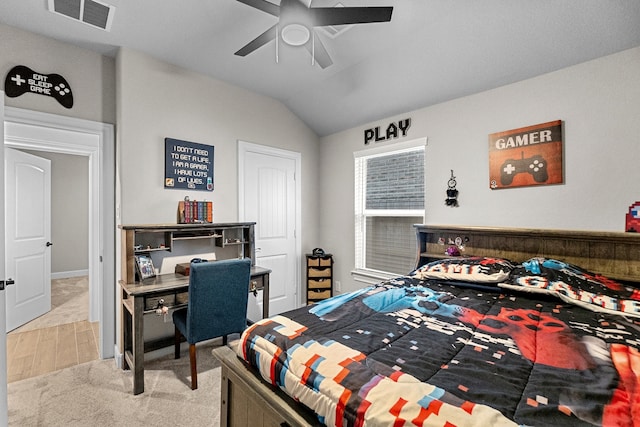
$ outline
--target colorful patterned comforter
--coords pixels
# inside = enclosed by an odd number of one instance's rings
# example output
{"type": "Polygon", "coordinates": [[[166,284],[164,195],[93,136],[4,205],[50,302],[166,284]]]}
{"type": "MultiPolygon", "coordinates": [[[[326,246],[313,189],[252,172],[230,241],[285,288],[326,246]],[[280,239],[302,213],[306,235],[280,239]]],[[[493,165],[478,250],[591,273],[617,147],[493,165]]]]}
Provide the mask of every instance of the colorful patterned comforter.
{"type": "Polygon", "coordinates": [[[327,426],[516,426],[625,426],[640,425],[640,318],[590,310],[550,295],[534,294],[482,284],[402,277],[257,322],[244,333],[237,351],[240,356],[259,371],[263,378],[313,410],[327,426]]]}

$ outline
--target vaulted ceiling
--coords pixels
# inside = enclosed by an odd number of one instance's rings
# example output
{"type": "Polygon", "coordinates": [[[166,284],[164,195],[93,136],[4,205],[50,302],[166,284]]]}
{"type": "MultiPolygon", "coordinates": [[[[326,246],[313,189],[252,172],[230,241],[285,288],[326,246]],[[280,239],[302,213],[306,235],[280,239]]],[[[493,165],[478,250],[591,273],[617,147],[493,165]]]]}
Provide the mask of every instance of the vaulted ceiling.
{"type": "Polygon", "coordinates": [[[109,31],[50,12],[45,0],[1,0],[0,5],[0,22],[112,56],[123,46],[280,100],[321,136],[452,99],[490,89],[553,71],[640,45],[640,0],[270,0],[181,0],[65,0],[90,5],[113,6],[109,31]],[[278,23],[277,8],[290,1],[300,1],[306,7],[393,7],[391,21],[317,28],[311,40],[318,60],[318,49],[324,48],[333,64],[323,67],[304,46],[290,46],[279,36],[244,56],[234,54],[258,36],[278,23]]]}

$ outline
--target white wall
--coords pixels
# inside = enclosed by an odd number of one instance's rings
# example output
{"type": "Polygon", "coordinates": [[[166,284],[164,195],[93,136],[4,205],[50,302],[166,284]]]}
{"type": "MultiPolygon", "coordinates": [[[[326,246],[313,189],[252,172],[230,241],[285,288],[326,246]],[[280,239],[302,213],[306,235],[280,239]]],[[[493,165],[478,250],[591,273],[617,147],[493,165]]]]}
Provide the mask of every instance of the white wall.
{"type": "Polygon", "coordinates": [[[410,117],[413,121],[407,137],[378,145],[391,144],[426,136],[429,140],[426,152],[426,223],[615,231],[624,231],[625,214],[632,203],[640,198],[640,47],[511,85],[392,117],[322,138],[321,145],[320,170],[331,170],[332,174],[322,174],[323,181],[321,203],[324,207],[320,225],[320,244],[335,256],[336,278],[342,282],[343,292],[361,287],[351,277],[354,259],[353,152],[365,149],[363,135],[365,129],[377,126],[385,128],[392,121],[410,117]],[[489,190],[488,153],[488,134],[545,122],[561,119],[564,123],[564,147],[565,181],[563,185],[494,190],[489,190]],[[457,180],[459,208],[445,207],[447,182],[453,169],[457,180]]]}
{"type": "MultiPolygon", "coordinates": [[[[309,251],[317,245],[318,205],[318,167],[319,139],[303,122],[278,101],[194,72],[160,61],[149,56],[129,49],[120,49],[116,59],[118,177],[120,182],[120,224],[176,223],[177,202],[187,196],[192,200],[212,199],[214,208],[214,222],[238,222],[238,175],[237,144],[239,140],[290,150],[301,153],[302,165],[302,219],[302,228],[299,232],[303,251],[309,251]],[[167,136],[173,138],[214,146],[214,188],[213,192],[164,189],[164,140],[167,136]]],[[[145,321],[145,338],[150,339],[173,334],[172,324],[150,316],[145,321]]],[[[302,258],[299,262],[302,269],[302,258]]]]}
{"type": "MultiPolygon", "coordinates": [[[[3,97],[7,106],[106,123],[115,123],[115,60],[88,50],[0,23],[0,75],[4,77],[14,66],[23,65],[45,74],[56,73],[62,75],[68,81],[74,95],[74,106],[68,109],[61,105],[52,97],[27,93],[14,98],[3,97]]],[[[54,184],[58,178],[67,181],[61,195],[53,195],[52,206],[52,240],[54,244],[52,255],[52,273],[56,273],[75,272],[88,269],[87,251],[88,227],[87,210],[88,163],[86,157],[66,156],[49,153],[35,152],[35,154],[62,162],[58,167],[54,164],[53,174],[54,184]],[[72,188],[84,194],[80,200],[83,210],[77,209],[71,214],[60,213],[64,208],[61,199],[70,195],[72,188]],[[73,165],[65,162],[79,162],[73,165]]],[[[105,251],[112,251],[114,232],[112,209],[105,213],[105,251]]],[[[112,156],[113,147],[103,147],[111,152],[105,159],[112,156]]],[[[114,165],[104,165],[104,171],[109,170],[114,165]]]]}
{"type": "MultiPolygon", "coordinates": [[[[68,109],[61,105],[52,97],[27,93],[15,98],[5,97],[5,104],[12,107],[106,123],[115,123],[115,60],[87,50],[0,23],[0,75],[5,76],[14,66],[23,65],[45,74],[56,73],[62,75],[68,81],[73,93],[74,103],[72,108],[68,109]]],[[[86,210],[88,194],[84,194],[82,203],[84,208],[84,212],[76,211],[77,215],[72,220],[67,213],[58,215],[62,208],[55,207],[61,198],[54,195],[52,207],[52,240],[54,244],[52,255],[52,270],[54,274],[88,269],[87,250],[77,251],[78,245],[82,248],[87,248],[88,221],[86,210]]],[[[62,163],[59,168],[54,165],[53,177],[55,181],[57,174],[75,185],[87,187],[87,159],[83,157],[74,160],[84,164],[75,166],[62,163]],[[81,180],[73,179],[77,176],[82,176],[81,180]],[[84,172],[77,169],[82,167],[84,172]]],[[[113,247],[113,211],[107,211],[105,217],[105,251],[111,251],[113,247]]],[[[39,152],[34,154],[65,162],[65,156],[39,152]]],[[[105,172],[114,165],[104,165],[105,172]]],[[[72,161],[73,156],[68,156],[66,161],[72,161]]],[[[113,150],[113,147],[103,147],[107,150],[113,150]]],[[[69,195],[68,191],[62,195],[69,195]]]]}
{"type": "Polygon", "coordinates": [[[88,158],[84,156],[71,155],[28,150],[21,150],[51,161],[51,239],[54,244],[51,249],[51,270],[53,278],[62,278],[88,274],[88,268],[89,224],[88,226],[89,184],[88,158]]]}
{"type": "Polygon", "coordinates": [[[335,255],[335,277],[343,283],[343,292],[358,287],[349,274],[354,265],[353,230],[353,152],[364,149],[363,129],[410,117],[413,123],[405,140],[428,136],[426,223],[440,223],[604,230],[622,230],[627,207],[640,198],[639,178],[640,92],[640,47],[501,88],[381,120],[320,139],[320,149],[317,136],[279,102],[128,50],[121,50],[116,61],[89,51],[0,24],[0,75],[5,75],[14,65],[25,65],[44,73],[56,72],[66,77],[74,92],[74,107],[68,111],[52,98],[30,94],[4,100],[10,106],[117,124],[119,181],[122,187],[120,223],[175,222],[175,205],[187,192],[163,189],[164,136],[215,145],[216,189],[212,197],[216,206],[216,222],[237,220],[237,177],[236,140],[242,140],[302,152],[302,252],[320,246],[335,255]],[[565,121],[565,185],[490,191],[488,187],[488,134],[495,132],[558,119],[565,121]],[[453,168],[458,182],[460,208],[444,206],[446,183],[453,168]]]}
{"type": "MultiPolygon", "coordinates": [[[[74,104],[71,109],[67,109],[51,97],[32,94],[27,94],[14,98],[3,97],[7,106],[104,123],[115,123],[115,60],[85,49],[2,24],[0,24],[0,75],[6,76],[10,69],[17,65],[23,65],[42,73],[57,73],[62,75],[68,82],[73,92],[74,104]]],[[[106,141],[101,156],[104,162],[101,166],[105,184],[101,217],[103,228],[101,255],[104,264],[101,272],[100,295],[108,299],[103,303],[102,312],[107,322],[101,324],[101,349],[104,355],[110,355],[115,333],[112,329],[114,318],[108,318],[114,314],[115,299],[108,296],[115,294],[115,268],[114,257],[115,251],[114,186],[108,183],[113,183],[114,157],[114,148],[110,141],[106,141]]],[[[73,233],[72,229],[65,233],[73,233]]]]}
{"type": "Polygon", "coordinates": [[[308,237],[302,239],[315,240],[314,230],[317,223],[317,178],[318,137],[280,102],[214,79],[168,64],[132,50],[121,49],[117,57],[117,81],[118,161],[122,191],[121,200],[121,215],[123,224],[156,223],[176,223],[177,202],[188,195],[192,201],[205,198],[214,202],[214,222],[229,222],[238,220],[237,140],[241,140],[302,153],[303,223],[308,237]],[[214,180],[215,188],[213,192],[173,190],[164,188],[164,137],[169,137],[214,146],[214,180]]]}
{"type": "Polygon", "coordinates": [[[3,80],[13,66],[23,65],[43,74],[56,73],[62,75],[68,82],[73,92],[74,104],[71,109],[64,108],[52,97],[27,93],[15,98],[5,97],[5,105],[20,108],[107,123],[115,123],[115,62],[113,58],[106,57],[91,51],[3,24],[0,24],[0,74],[3,80]]]}

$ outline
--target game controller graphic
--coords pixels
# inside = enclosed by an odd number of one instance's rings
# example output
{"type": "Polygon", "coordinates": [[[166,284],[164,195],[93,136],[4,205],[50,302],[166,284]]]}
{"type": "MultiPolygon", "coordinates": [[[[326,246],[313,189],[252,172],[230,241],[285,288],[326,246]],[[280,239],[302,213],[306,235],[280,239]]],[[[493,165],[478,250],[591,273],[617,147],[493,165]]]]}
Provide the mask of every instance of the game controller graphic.
{"type": "Polygon", "coordinates": [[[44,74],[36,72],[25,66],[20,65],[11,69],[7,75],[5,81],[5,94],[9,97],[17,97],[25,93],[31,93],[50,96],[57,100],[63,107],[70,108],[73,106],[73,95],[70,87],[67,81],[60,74],[44,74]]]}
{"type": "Polygon", "coordinates": [[[536,182],[538,183],[547,181],[548,177],[546,162],[543,157],[539,155],[535,155],[529,158],[524,159],[524,151],[521,155],[522,159],[509,159],[504,162],[500,168],[502,185],[511,185],[516,174],[526,172],[531,174],[536,182]]]}

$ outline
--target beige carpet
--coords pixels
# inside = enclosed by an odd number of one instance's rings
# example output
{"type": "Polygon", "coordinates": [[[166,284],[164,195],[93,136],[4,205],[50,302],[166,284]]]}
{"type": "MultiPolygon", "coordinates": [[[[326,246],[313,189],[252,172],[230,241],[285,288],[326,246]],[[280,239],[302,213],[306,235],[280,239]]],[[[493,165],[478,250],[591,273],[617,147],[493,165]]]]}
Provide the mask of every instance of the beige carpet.
{"type": "Polygon", "coordinates": [[[51,303],[52,307],[50,311],[20,327],[13,330],[12,332],[21,332],[38,329],[85,320],[89,320],[89,290],[88,275],[68,278],[58,279],[51,280],[51,303]]]}
{"type": "Polygon", "coordinates": [[[136,396],[132,395],[132,373],[117,369],[113,359],[93,361],[49,374],[8,384],[9,426],[128,426],[219,426],[220,390],[220,366],[210,353],[219,341],[198,346],[198,390],[190,390],[190,373],[188,351],[183,351],[182,357],[178,361],[169,356],[145,363],[145,393],[136,396]]]}

